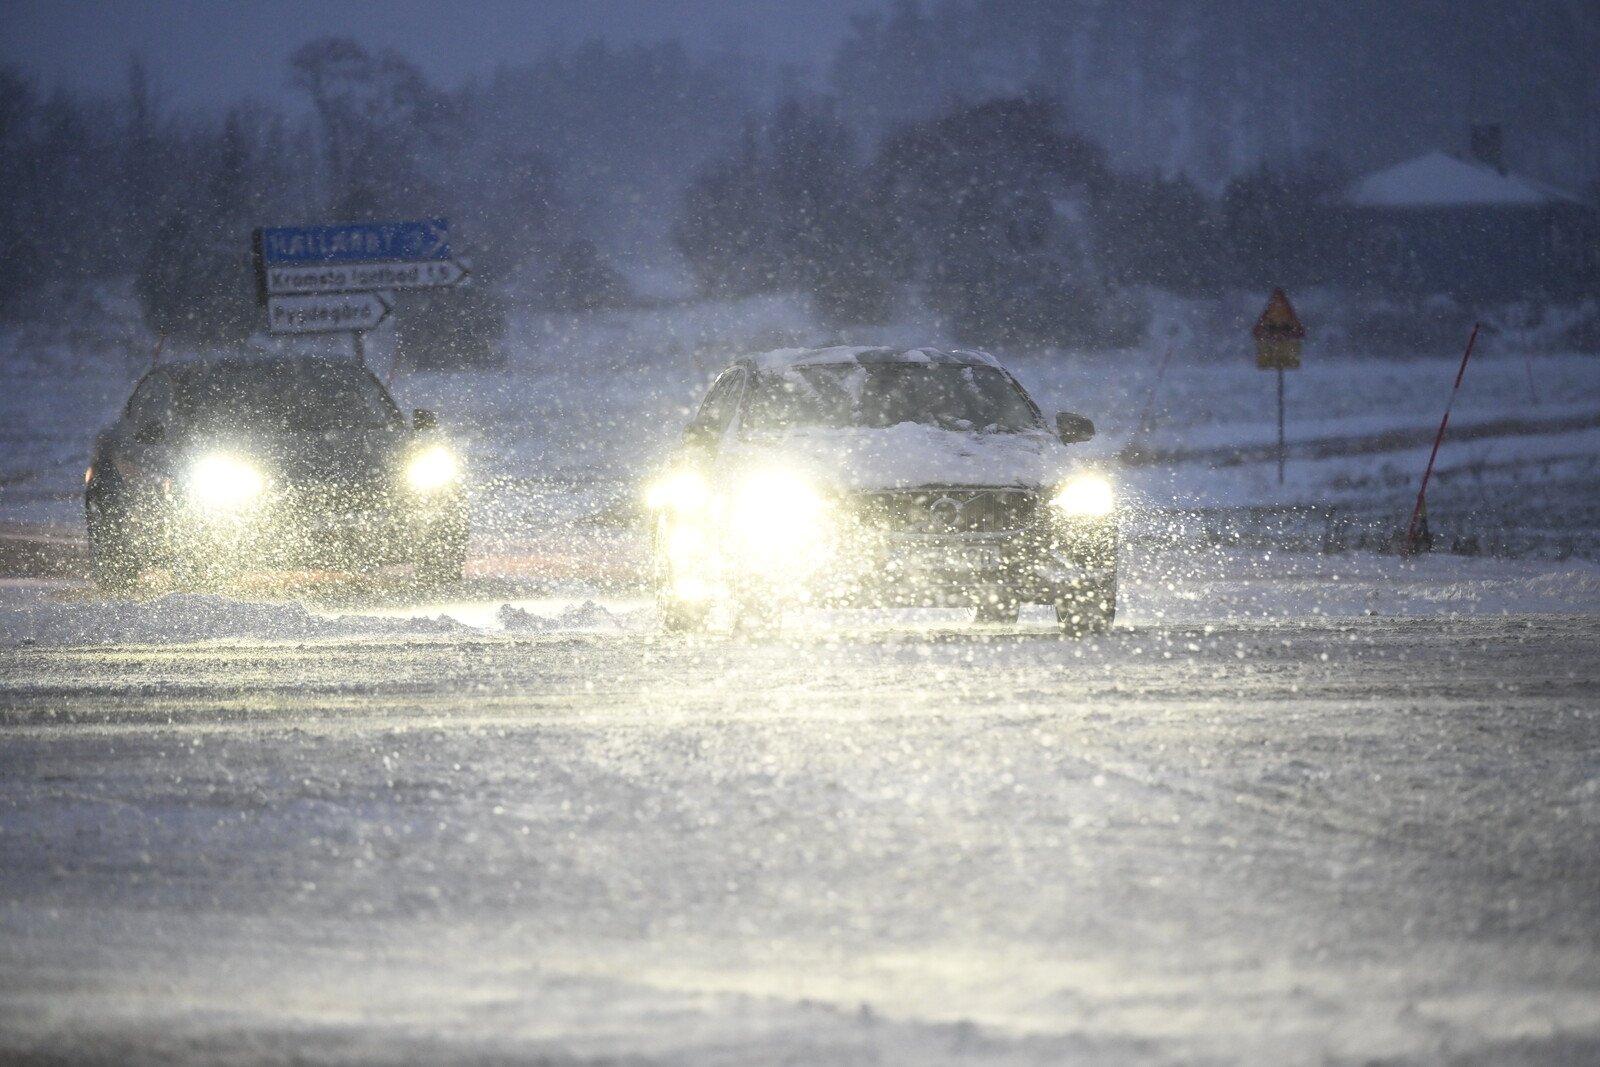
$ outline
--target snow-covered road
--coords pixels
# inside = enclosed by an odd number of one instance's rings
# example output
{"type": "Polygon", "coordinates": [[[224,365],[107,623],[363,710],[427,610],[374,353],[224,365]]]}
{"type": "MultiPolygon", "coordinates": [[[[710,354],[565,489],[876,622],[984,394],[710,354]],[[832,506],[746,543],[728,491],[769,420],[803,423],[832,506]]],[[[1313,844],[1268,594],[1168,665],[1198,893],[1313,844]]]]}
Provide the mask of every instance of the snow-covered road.
{"type": "Polygon", "coordinates": [[[1119,627],[1102,640],[1063,642],[1037,610],[1015,628],[973,628],[951,613],[802,615],[781,637],[669,639],[654,635],[637,498],[711,375],[735,355],[805,340],[815,331],[793,299],[770,297],[575,319],[515,318],[504,369],[402,377],[401,406],[439,410],[474,471],[474,544],[467,583],[444,599],[418,599],[402,576],[258,575],[220,592],[174,592],[156,576],[126,599],[101,597],[86,582],[80,481],[94,430],[112,417],[138,370],[86,349],[0,333],[18,387],[0,397],[0,1021],[0,1063],[1198,1064],[1600,1063],[1600,379],[1591,356],[1533,353],[1491,336],[1471,369],[1428,498],[1440,552],[1405,565],[1394,556],[1455,370],[1455,359],[1398,361],[1314,354],[1288,388],[1288,484],[1277,481],[1271,383],[1224,337],[1187,342],[1163,379],[1158,353],[1019,353],[1009,363],[1046,410],[1089,413],[1102,431],[1084,455],[1111,463],[1128,504],[1119,627]]]}
{"type": "Polygon", "coordinates": [[[77,1062],[1004,1063],[1574,1063],[1600,1060],[1600,633],[1592,567],[1535,572],[1486,561],[1363,562],[1350,558],[1276,562],[1270,591],[1234,559],[1228,577],[1134,587],[1127,624],[1096,642],[1061,641],[1040,619],[1013,629],[975,629],[941,615],[806,620],[779,639],[658,639],[617,604],[609,626],[341,630],[81,649],[48,639],[0,652],[0,1060],[33,1055],[77,1062]]]}

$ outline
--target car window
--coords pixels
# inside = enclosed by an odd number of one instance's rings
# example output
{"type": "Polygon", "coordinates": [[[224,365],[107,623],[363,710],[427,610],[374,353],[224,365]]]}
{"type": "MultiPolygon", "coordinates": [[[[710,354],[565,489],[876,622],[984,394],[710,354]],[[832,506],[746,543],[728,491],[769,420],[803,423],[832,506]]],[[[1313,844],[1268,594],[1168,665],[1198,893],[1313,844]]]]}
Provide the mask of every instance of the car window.
{"type": "Polygon", "coordinates": [[[907,423],[919,423],[949,430],[988,433],[1018,433],[1043,428],[1038,411],[1009,376],[997,368],[954,364],[898,363],[867,364],[851,363],[796,366],[780,373],[761,375],[753,385],[744,423],[745,428],[758,432],[810,427],[852,427],[880,428],[907,423]]]}
{"type": "Polygon", "coordinates": [[[695,426],[720,433],[726,430],[738,406],[740,390],[744,379],[744,371],[736,368],[723,373],[708,392],[694,421],[695,426]]]}
{"type": "Polygon", "coordinates": [[[359,367],[332,366],[310,362],[286,362],[203,368],[183,378],[176,391],[175,404],[179,420],[195,426],[231,426],[240,424],[262,428],[318,431],[378,427],[402,423],[401,415],[376,379],[359,367]]]}

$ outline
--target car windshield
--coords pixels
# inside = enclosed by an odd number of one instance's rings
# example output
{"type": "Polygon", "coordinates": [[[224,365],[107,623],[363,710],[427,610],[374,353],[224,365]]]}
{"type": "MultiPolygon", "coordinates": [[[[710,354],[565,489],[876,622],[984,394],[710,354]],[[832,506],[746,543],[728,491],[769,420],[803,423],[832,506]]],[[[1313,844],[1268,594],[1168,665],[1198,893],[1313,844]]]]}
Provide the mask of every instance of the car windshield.
{"type": "Polygon", "coordinates": [[[743,424],[746,429],[761,432],[813,427],[885,427],[914,422],[948,430],[987,433],[1019,433],[1041,428],[1036,410],[1007,375],[993,367],[953,364],[901,363],[867,364],[851,363],[800,366],[755,377],[743,424]]]}
{"type": "Polygon", "coordinates": [[[401,417],[378,383],[361,368],[285,362],[251,366],[206,368],[180,378],[176,390],[176,416],[181,423],[211,427],[221,422],[248,428],[260,427],[318,431],[382,427],[398,423],[401,417]]]}

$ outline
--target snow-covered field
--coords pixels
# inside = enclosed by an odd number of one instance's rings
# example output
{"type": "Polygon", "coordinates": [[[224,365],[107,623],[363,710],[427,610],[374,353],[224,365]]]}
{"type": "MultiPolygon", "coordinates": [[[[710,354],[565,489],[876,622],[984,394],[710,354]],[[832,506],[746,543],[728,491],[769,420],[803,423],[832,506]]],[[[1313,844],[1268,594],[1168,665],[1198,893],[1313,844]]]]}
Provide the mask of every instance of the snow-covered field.
{"type": "MultiPolygon", "coordinates": [[[[1286,375],[1287,481],[1276,482],[1275,375],[1255,369],[1246,330],[1255,309],[1241,306],[1237,333],[1224,333],[1184,301],[1164,302],[1145,348],[1121,352],[1044,351],[1002,354],[1046,411],[1071,410],[1093,417],[1101,433],[1082,453],[1107,462],[1136,450],[1138,462],[1114,465],[1125,490],[1150,509],[1342,509],[1372,529],[1403,527],[1467,338],[1440,338],[1440,348],[1411,360],[1379,360],[1307,346],[1304,369],[1286,375]],[[1170,349],[1170,364],[1157,382],[1158,369],[1170,349]]],[[[469,453],[476,482],[480,556],[532,541],[561,543],[630,521],[642,479],[670,447],[712,375],[738,355],[797,344],[849,343],[951,344],[934,322],[912,321],[837,337],[816,330],[799,303],[767,296],[735,304],[686,305],[582,317],[534,316],[514,319],[504,345],[508,364],[495,370],[401,375],[393,386],[402,407],[432,407],[469,453]]],[[[1519,554],[1600,556],[1592,488],[1600,478],[1600,360],[1588,355],[1531,354],[1512,337],[1489,333],[1481,338],[1455,407],[1429,503],[1437,527],[1487,543],[1500,534],[1519,554]]],[[[148,360],[129,300],[106,297],[105,333],[46,334],[0,331],[0,359],[12,378],[0,396],[0,529],[71,531],[81,527],[81,478],[94,432],[110,421],[148,360]]],[[[378,373],[388,370],[382,331],[370,344],[378,373]]]]}
{"type": "MultiPolygon", "coordinates": [[[[1066,642],[1038,609],[1014,627],[973,626],[951,612],[803,613],[771,637],[660,637],[642,581],[637,491],[711,373],[737,352],[815,341],[799,308],[774,300],[515,325],[506,369],[400,378],[401,404],[437,408],[472,460],[477,528],[468,580],[447,598],[419,598],[401,576],[255,575],[216,593],[173,592],[155,577],[131,599],[107,599],[85,583],[77,492],[91,435],[124,396],[138,360],[91,336],[79,347],[0,335],[13,382],[0,407],[0,1062],[205,1063],[1576,1063],[1600,1061],[1600,370],[1592,357],[1527,355],[1490,336],[1467,372],[1429,504],[1438,552],[1404,563],[1393,552],[1460,355],[1397,363],[1307,352],[1307,368],[1289,377],[1287,484],[1276,482],[1274,380],[1248,361],[1162,323],[1156,335],[1187,338],[1152,398],[1153,426],[1131,442],[1162,352],[1012,354],[1006,361],[1047,409],[1089,414],[1102,431],[1089,449],[1130,499],[1119,626],[1107,638],[1066,642]]],[[[910,324],[850,342],[945,340],[910,324]]]]}

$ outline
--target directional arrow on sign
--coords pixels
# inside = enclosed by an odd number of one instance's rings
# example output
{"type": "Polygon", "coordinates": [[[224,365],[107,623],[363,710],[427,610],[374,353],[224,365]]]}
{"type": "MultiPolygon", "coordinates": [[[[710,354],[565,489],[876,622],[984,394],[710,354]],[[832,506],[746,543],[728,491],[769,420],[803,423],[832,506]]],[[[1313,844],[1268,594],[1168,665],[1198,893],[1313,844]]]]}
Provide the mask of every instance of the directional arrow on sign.
{"type": "Polygon", "coordinates": [[[387,316],[392,306],[387,293],[372,293],[276,295],[268,298],[268,330],[273,333],[296,334],[369,330],[380,324],[387,316]]]}
{"type": "Polygon", "coordinates": [[[294,266],[271,266],[265,268],[266,290],[270,294],[298,294],[355,292],[418,288],[452,287],[467,276],[467,270],[456,260],[396,261],[350,264],[294,266]]]}
{"type": "Polygon", "coordinates": [[[399,260],[446,260],[450,258],[448,221],[441,218],[407,221],[360,223],[262,228],[258,233],[258,251],[264,263],[275,266],[299,264],[308,266],[399,260]]]}

